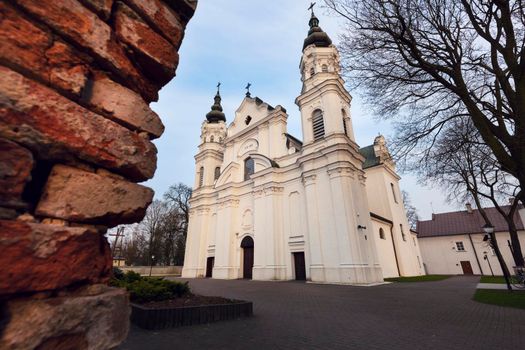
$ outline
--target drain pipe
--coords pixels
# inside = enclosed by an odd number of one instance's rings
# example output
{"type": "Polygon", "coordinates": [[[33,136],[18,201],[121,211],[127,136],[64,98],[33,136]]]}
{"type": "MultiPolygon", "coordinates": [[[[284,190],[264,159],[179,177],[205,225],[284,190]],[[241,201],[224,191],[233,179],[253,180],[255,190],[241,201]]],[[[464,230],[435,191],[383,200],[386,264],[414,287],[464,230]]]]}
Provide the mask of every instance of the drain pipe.
{"type": "Polygon", "coordinates": [[[394,240],[393,227],[393,222],[391,222],[390,225],[390,230],[393,247],[394,256],[395,256],[396,265],[399,277],[401,277],[400,269],[399,264],[396,248],[396,245],[394,240]]]}

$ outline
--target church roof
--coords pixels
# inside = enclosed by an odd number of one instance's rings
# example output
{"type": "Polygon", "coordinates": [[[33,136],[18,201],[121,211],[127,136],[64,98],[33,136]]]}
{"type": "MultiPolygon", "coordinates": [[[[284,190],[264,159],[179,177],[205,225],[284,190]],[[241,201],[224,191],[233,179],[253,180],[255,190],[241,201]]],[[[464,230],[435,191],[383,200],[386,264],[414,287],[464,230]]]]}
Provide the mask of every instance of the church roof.
{"type": "Polygon", "coordinates": [[[217,92],[214,98],[214,103],[211,107],[211,111],[206,114],[206,118],[209,123],[217,123],[220,121],[226,121],[226,118],[221,105],[221,98],[219,90],[217,90],[217,92]]]}
{"type": "Polygon", "coordinates": [[[312,11],[311,17],[309,21],[310,30],[308,31],[308,35],[304,42],[303,47],[303,51],[308,46],[313,44],[317,47],[328,47],[333,43],[327,33],[323,31],[319,25],[319,20],[312,11]]]}
{"type": "Polygon", "coordinates": [[[360,154],[364,156],[365,157],[365,161],[363,163],[363,169],[369,168],[381,164],[380,162],[380,158],[376,156],[374,149],[374,145],[368,145],[370,146],[363,147],[359,149],[360,154]]]}
{"type": "MultiPolygon", "coordinates": [[[[430,237],[454,235],[465,234],[478,234],[483,233],[482,227],[486,224],[478,209],[474,209],[470,212],[466,210],[460,211],[437,214],[433,214],[432,220],[418,221],[417,226],[418,237],[430,237]]],[[[508,226],[502,215],[498,212],[496,208],[485,208],[485,211],[495,229],[495,232],[504,232],[508,231],[508,226]]],[[[517,209],[514,218],[517,230],[525,230],[524,226],[517,209]]],[[[511,206],[503,206],[503,210],[507,212],[511,206]]],[[[521,205],[518,209],[524,208],[521,205]]]]}

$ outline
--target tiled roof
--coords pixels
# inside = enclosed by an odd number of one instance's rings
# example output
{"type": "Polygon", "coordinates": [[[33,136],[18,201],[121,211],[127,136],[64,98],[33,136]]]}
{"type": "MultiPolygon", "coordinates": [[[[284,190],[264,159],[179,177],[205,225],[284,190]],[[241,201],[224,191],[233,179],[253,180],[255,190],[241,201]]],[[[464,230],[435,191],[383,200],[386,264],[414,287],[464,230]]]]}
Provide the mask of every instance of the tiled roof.
{"type": "Polygon", "coordinates": [[[363,147],[359,149],[360,154],[364,156],[365,157],[365,161],[363,163],[363,169],[369,168],[380,164],[380,158],[375,155],[374,149],[374,145],[368,145],[370,146],[363,147]]]}
{"type": "MultiPolygon", "coordinates": [[[[473,209],[471,213],[467,211],[460,211],[437,214],[433,214],[433,220],[418,221],[417,227],[418,237],[428,237],[475,233],[482,233],[482,227],[486,224],[478,209],[473,209]]],[[[505,220],[499,212],[494,208],[486,208],[485,211],[495,229],[495,232],[508,231],[508,226],[505,220]]],[[[514,218],[517,230],[524,230],[524,226],[517,209],[514,218]]],[[[507,213],[510,206],[504,206],[503,208],[507,213]]],[[[521,205],[519,209],[523,207],[521,205]]]]}

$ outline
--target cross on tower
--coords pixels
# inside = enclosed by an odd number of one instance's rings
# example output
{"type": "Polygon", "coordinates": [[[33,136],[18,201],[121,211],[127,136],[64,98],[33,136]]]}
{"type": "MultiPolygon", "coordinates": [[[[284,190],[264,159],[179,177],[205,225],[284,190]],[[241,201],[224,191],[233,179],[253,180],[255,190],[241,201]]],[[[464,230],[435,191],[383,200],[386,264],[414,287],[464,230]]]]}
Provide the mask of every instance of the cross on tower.
{"type": "Polygon", "coordinates": [[[221,82],[218,82],[217,87],[217,93],[219,93],[221,82]]]}
{"type": "Polygon", "coordinates": [[[246,87],[245,86],[246,91],[247,89],[246,96],[249,97],[251,96],[250,91],[251,83],[248,83],[246,87]]]}
{"type": "Polygon", "coordinates": [[[316,3],[317,2],[312,2],[309,7],[308,10],[312,10],[311,11],[313,15],[313,9],[316,3]]]}

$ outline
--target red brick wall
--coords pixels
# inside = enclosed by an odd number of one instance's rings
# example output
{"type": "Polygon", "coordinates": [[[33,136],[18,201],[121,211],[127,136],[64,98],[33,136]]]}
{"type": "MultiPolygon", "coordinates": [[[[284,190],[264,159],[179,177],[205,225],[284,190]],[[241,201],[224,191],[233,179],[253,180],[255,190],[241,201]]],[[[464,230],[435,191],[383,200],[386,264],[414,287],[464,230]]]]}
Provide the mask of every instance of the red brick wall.
{"type": "Polygon", "coordinates": [[[153,190],[136,183],[153,177],[156,166],[156,149],[151,140],[161,136],[164,127],[158,115],[149,108],[149,103],[158,99],[158,90],[174,77],[179,58],[178,54],[185,28],[196,7],[196,0],[7,0],[0,3],[0,348],[27,349],[76,348],[105,349],[117,346],[127,335],[129,312],[128,298],[124,292],[104,286],[111,274],[111,253],[105,234],[109,227],[140,220],[153,197],[153,190]]]}

